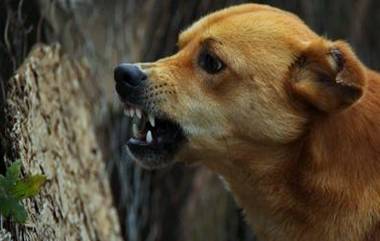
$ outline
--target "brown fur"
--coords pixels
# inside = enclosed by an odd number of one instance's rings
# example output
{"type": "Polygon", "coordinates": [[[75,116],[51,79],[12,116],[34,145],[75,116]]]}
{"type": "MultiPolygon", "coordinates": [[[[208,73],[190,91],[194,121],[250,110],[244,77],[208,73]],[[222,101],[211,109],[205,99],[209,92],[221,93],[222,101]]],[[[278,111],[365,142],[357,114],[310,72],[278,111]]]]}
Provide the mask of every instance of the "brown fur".
{"type": "Polygon", "coordinates": [[[267,6],[247,4],[229,8],[207,16],[182,33],[179,39],[180,50],[177,54],[153,63],[140,65],[148,75],[152,85],[150,98],[151,108],[159,108],[182,126],[189,141],[176,158],[188,162],[201,162],[225,178],[238,203],[244,208],[248,221],[261,241],[380,241],[380,207],[380,76],[362,65],[348,45],[342,41],[333,42],[315,34],[295,15],[267,6]],[[224,61],[227,67],[223,72],[213,75],[206,74],[197,64],[197,57],[201,48],[208,48],[224,61]]]}

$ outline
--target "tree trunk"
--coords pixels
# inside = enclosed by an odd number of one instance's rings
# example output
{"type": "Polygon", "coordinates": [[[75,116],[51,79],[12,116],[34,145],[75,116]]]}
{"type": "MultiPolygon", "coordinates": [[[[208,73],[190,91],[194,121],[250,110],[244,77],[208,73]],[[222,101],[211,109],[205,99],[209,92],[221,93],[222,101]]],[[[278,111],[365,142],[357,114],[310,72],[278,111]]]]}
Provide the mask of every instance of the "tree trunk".
{"type": "Polygon", "coordinates": [[[8,82],[9,87],[6,108],[6,138],[9,144],[10,159],[18,159],[22,162],[24,172],[36,174],[40,173],[47,176],[48,182],[38,197],[28,200],[25,204],[29,213],[29,219],[26,225],[20,225],[14,226],[12,237],[16,240],[121,240],[119,226],[116,211],[113,207],[111,194],[107,175],[96,138],[95,128],[92,118],[93,105],[96,101],[96,94],[98,90],[91,83],[92,79],[88,67],[80,61],[73,60],[61,53],[59,45],[53,46],[37,46],[12,78],[8,82]]]}

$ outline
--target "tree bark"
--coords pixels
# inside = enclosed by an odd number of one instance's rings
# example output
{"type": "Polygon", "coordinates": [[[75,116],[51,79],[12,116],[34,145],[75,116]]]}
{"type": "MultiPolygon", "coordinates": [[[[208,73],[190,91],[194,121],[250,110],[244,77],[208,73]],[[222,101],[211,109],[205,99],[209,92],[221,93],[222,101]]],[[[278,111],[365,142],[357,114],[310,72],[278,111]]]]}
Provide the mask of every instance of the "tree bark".
{"type": "Polygon", "coordinates": [[[92,78],[88,67],[80,61],[73,60],[61,53],[58,45],[52,46],[39,46],[35,48],[14,76],[10,79],[6,107],[6,135],[9,151],[12,156],[6,159],[20,159],[25,173],[42,174],[47,176],[48,182],[37,197],[24,202],[29,214],[29,219],[26,225],[11,224],[13,240],[28,240],[121,240],[120,231],[116,211],[113,207],[111,194],[107,175],[98,143],[96,139],[95,127],[92,118],[93,105],[96,101],[96,94],[99,90],[91,83],[92,78]]]}

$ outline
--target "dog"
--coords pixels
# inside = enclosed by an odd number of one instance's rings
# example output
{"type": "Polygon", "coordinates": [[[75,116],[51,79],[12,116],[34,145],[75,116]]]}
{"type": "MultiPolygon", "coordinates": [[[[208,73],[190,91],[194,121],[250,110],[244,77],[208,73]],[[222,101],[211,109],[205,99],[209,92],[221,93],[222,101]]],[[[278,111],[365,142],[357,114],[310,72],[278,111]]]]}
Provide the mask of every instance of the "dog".
{"type": "Polygon", "coordinates": [[[178,42],[179,51],[175,54],[152,63],[121,64],[115,68],[116,90],[132,123],[132,136],[126,145],[130,156],[143,166],[150,169],[166,166],[177,160],[186,163],[201,163],[220,175],[225,179],[238,204],[243,208],[246,218],[260,241],[380,241],[380,75],[363,65],[346,42],[329,40],[316,34],[294,14],[266,5],[244,4],[227,8],[205,16],[180,34],[178,42]]]}

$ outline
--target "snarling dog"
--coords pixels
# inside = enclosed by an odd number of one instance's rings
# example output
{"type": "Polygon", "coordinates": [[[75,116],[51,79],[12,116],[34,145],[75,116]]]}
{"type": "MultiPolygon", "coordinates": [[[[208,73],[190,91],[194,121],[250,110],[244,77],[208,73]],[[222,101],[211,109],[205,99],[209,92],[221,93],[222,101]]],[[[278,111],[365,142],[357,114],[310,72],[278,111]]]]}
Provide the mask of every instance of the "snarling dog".
{"type": "Polygon", "coordinates": [[[268,241],[380,241],[380,76],[363,65],[346,42],[329,40],[314,33],[295,15],[269,6],[252,4],[246,4],[225,9],[209,15],[195,23],[179,36],[179,51],[174,55],[152,63],[122,64],[115,69],[116,89],[133,123],[133,136],[127,144],[130,155],[144,167],[155,168],[169,164],[176,160],[189,163],[200,162],[222,176],[227,182],[238,203],[243,209],[259,240],[268,241]]]}

